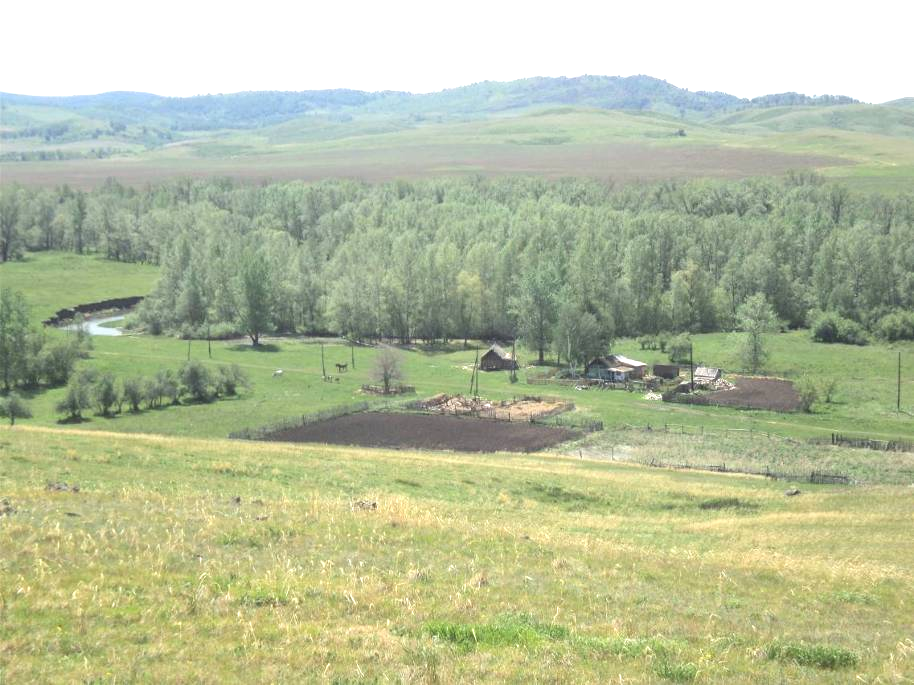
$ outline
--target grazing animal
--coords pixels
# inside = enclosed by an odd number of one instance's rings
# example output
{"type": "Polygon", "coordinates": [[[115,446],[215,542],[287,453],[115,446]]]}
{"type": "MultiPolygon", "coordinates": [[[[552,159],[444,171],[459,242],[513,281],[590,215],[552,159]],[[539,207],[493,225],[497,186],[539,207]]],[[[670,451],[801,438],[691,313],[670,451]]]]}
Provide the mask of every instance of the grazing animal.
{"type": "Polygon", "coordinates": [[[277,369],[273,372],[272,377],[282,377],[283,373],[283,369],[277,369]]]}
{"type": "Polygon", "coordinates": [[[347,370],[348,364],[346,363],[336,363],[335,365],[339,373],[344,372],[347,370]]]}

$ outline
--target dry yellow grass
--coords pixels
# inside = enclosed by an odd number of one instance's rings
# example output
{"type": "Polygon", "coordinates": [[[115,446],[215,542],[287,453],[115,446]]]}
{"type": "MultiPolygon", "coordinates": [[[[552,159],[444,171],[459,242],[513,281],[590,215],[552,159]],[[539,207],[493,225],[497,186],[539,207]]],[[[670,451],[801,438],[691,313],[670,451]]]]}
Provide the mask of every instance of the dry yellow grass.
{"type": "Polygon", "coordinates": [[[914,519],[909,487],[842,488],[802,486],[800,497],[785,498],[784,485],[753,478],[664,471],[541,455],[464,455],[249,443],[18,427],[0,431],[0,496],[11,510],[0,519],[0,682],[147,681],[153,682],[298,681],[459,682],[527,680],[593,682],[910,682],[914,677],[914,546],[910,542],[914,519]],[[828,669],[820,653],[846,655],[850,665],[828,669]],[[815,646],[807,663],[804,649],[770,651],[771,644],[815,646]],[[79,484],[79,491],[46,489],[48,483],[79,484]]]}

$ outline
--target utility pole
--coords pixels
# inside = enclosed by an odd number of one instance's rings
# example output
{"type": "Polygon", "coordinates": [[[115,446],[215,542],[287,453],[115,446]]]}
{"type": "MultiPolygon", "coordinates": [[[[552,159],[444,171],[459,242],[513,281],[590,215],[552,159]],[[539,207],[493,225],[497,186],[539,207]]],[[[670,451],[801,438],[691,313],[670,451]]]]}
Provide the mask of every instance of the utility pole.
{"type": "Polygon", "coordinates": [[[354,355],[354,341],[350,339],[351,357],[351,366],[354,371],[356,367],[354,355]]]}
{"type": "Polygon", "coordinates": [[[188,343],[187,354],[187,358],[188,362],[190,360],[191,352],[191,341],[189,338],[188,343]]]}
{"type": "Polygon", "coordinates": [[[898,353],[897,381],[897,396],[896,411],[900,414],[901,392],[901,350],[898,353]]]}
{"type": "Polygon", "coordinates": [[[516,372],[517,370],[516,347],[516,333],[512,341],[512,362],[510,378],[511,382],[514,383],[517,381],[517,376],[516,372]]]}
{"type": "Polygon", "coordinates": [[[693,345],[690,341],[690,392],[694,393],[694,374],[693,351],[693,345]]]}
{"type": "Polygon", "coordinates": [[[322,374],[322,378],[326,379],[326,375],[324,357],[324,346],[322,342],[320,345],[321,354],[322,374]]]}
{"type": "Polygon", "coordinates": [[[210,330],[210,326],[211,325],[207,324],[207,333],[208,351],[208,355],[210,359],[212,359],[211,340],[210,330]]]}

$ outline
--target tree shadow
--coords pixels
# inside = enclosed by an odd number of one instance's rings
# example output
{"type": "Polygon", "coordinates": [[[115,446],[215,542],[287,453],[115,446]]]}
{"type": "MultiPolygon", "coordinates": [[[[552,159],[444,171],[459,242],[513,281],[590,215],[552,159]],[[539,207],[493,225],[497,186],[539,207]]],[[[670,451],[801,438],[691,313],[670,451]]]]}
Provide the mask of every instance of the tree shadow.
{"type": "Polygon", "coordinates": [[[262,344],[256,346],[248,344],[237,344],[229,347],[229,350],[241,352],[279,352],[280,348],[276,344],[270,343],[262,344]]]}
{"type": "Polygon", "coordinates": [[[81,424],[92,420],[86,417],[80,417],[70,416],[65,418],[57,420],[57,424],[62,425],[74,425],[81,424]]]}

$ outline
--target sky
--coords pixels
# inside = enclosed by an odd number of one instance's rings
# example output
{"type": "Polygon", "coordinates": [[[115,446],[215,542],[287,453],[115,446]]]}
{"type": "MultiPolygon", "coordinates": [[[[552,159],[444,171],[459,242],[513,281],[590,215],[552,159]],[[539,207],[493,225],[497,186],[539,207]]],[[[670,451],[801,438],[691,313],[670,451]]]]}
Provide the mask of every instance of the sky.
{"type": "Polygon", "coordinates": [[[99,0],[23,2],[3,0],[0,36],[0,91],[37,95],[66,95],[128,90],[175,96],[255,90],[298,90],[336,88],[430,92],[486,80],[507,80],[535,76],[623,75],[647,74],[691,90],[718,90],[746,98],[785,90],[811,94],[845,94],[870,103],[914,95],[914,54],[911,49],[914,4],[908,0],[853,2],[806,0],[751,2],[667,2],[594,2],[404,1],[390,0],[313,2],[175,0],[99,0]]]}

